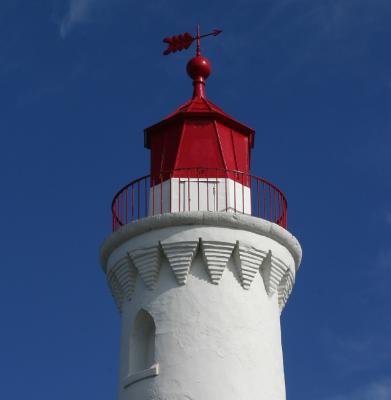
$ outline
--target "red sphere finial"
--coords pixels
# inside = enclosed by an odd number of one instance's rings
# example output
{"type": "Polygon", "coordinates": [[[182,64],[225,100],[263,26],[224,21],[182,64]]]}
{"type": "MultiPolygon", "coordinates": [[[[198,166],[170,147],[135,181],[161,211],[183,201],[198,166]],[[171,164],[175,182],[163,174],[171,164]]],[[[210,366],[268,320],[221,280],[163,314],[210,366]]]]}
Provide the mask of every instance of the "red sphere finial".
{"type": "Polygon", "coordinates": [[[205,91],[205,81],[209,76],[211,72],[211,65],[208,59],[198,54],[190,60],[187,65],[187,72],[191,79],[193,79],[194,92],[193,93],[193,98],[201,97],[206,98],[205,91]]]}
{"type": "Polygon", "coordinates": [[[207,58],[200,55],[197,55],[194,57],[188,62],[187,67],[187,72],[190,77],[194,80],[198,80],[196,79],[201,78],[205,81],[209,76],[211,72],[211,65],[208,59],[207,58]]]}

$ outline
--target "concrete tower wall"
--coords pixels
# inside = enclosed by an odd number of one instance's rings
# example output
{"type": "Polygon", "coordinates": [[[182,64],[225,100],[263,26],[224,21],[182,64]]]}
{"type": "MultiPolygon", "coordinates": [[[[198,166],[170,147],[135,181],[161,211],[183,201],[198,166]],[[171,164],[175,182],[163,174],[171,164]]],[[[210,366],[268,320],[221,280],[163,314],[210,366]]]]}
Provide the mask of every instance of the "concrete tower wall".
{"type": "Polygon", "coordinates": [[[126,226],[106,240],[102,248],[102,261],[113,295],[122,314],[122,327],[119,396],[119,400],[239,400],[285,400],[285,390],[279,316],[291,291],[301,256],[300,244],[286,230],[266,221],[243,215],[235,215],[224,213],[191,212],[156,216],[126,226]]]}

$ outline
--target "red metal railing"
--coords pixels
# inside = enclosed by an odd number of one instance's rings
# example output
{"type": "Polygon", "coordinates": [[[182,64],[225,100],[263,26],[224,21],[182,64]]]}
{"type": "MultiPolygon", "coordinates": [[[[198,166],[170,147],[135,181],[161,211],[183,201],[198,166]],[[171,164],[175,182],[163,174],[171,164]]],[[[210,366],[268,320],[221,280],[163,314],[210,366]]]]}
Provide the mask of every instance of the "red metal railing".
{"type": "Polygon", "coordinates": [[[287,202],[283,193],[275,186],[262,178],[238,171],[204,168],[190,168],[164,172],[157,176],[145,176],[131,182],[122,188],[115,196],[112,202],[112,225],[113,231],[126,224],[151,215],[189,211],[207,211],[230,212],[245,214],[265,219],[287,228],[287,202]]]}

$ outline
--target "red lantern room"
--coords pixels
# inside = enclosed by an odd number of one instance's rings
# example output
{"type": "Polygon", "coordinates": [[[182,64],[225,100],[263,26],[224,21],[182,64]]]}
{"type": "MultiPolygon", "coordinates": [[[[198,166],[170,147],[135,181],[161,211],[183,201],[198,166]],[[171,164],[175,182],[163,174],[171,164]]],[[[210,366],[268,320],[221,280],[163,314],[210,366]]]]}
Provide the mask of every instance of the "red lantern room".
{"type": "MultiPolygon", "coordinates": [[[[189,176],[190,170],[201,173],[203,177],[224,177],[228,176],[242,184],[243,177],[230,172],[238,171],[247,175],[250,170],[251,149],[254,142],[254,130],[237,121],[206,98],[205,91],[205,82],[211,71],[210,62],[204,57],[198,54],[187,65],[188,74],[193,80],[194,91],[192,98],[162,121],[150,127],[145,130],[145,146],[151,150],[151,175],[158,178],[162,173],[164,178],[189,176]]],[[[245,183],[247,186],[249,180],[245,179],[245,183]]]]}
{"type": "Polygon", "coordinates": [[[280,190],[263,179],[250,175],[251,151],[254,145],[254,130],[236,120],[206,98],[205,83],[211,72],[211,63],[200,53],[200,37],[219,34],[221,31],[214,30],[211,34],[193,36],[188,33],[163,40],[170,45],[164,54],[187,49],[195,39],[197,43],[196,55],[187,63],[187,73],[193,81],[193,97],[167,117],[144,131],[144,144],[151,152],[150,175],[133,181],[119,192],[113,200],[113,229],[144,216],[171,212],[196,211],[235,212],[258,216],[272,221],[286,227],[286,199],[280,190]]]}

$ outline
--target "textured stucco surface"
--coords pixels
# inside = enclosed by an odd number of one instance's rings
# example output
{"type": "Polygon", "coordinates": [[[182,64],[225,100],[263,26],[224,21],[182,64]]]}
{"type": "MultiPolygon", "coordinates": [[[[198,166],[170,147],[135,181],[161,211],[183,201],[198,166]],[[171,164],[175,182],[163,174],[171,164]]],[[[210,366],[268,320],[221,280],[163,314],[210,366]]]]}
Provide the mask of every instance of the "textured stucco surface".
{"type": "Polygon", "coordinates": [[[181,226],[185,225],[192,226],[194,225],[207,226],[228,227],[234,229],[240,229],[269,237],[275,241],[285,246],[291,253],[295,261],[296,271],[300,265],[302,256],[302,250],[298,241],[290,232],[276,224],[263,219],[236,213],[222,212],[195,211],[193,212],[169,213],[148,217],[122,227],[117,231],[109,236],[103,243],[101,247],[100,258],[102,267],[105,270],[108,258],[115,248],[116,248],[122,243],[134,237],[153,230],[171,226],[181,226]]]}
{"type": "MultiPolygon", "coordinates": [[[[280,309],[277,291],[268,293],[263,277],[258,272],[252,279],[249,290],[244,290],[239,272],[238,258],[233,251],[217,284],[212,283],[209,268],[200,250],[192,261],[185,284],[179,285],[167,258],[160,256],[156,258],[154,265],[158,265],[158,273],[149,287],[140,273],[135,276],[130,297],[123,303],[120,364],[119,400],[285,400],[285,389],[280,329],[280,309]],[[143,308],[153,317],[156,326],[156,339],[155,362],[159,367],[159,374],[126,386],[129,377],[130,339],[133,323],[137,314],[143,308]]],[[[156,216],[126,226],[106,239],[101,250],[102,266],[107,273],[122,259],[136,251],[140,252],[162,243],[180,243],[198,240],[223,244],[240,242],[246,248],[253,248],[274,254],[294,275],[301,261],[301,249],[299,243],[290,233],[276,225],[259,219],[238,215],[196,212],[156,216]]]]}

